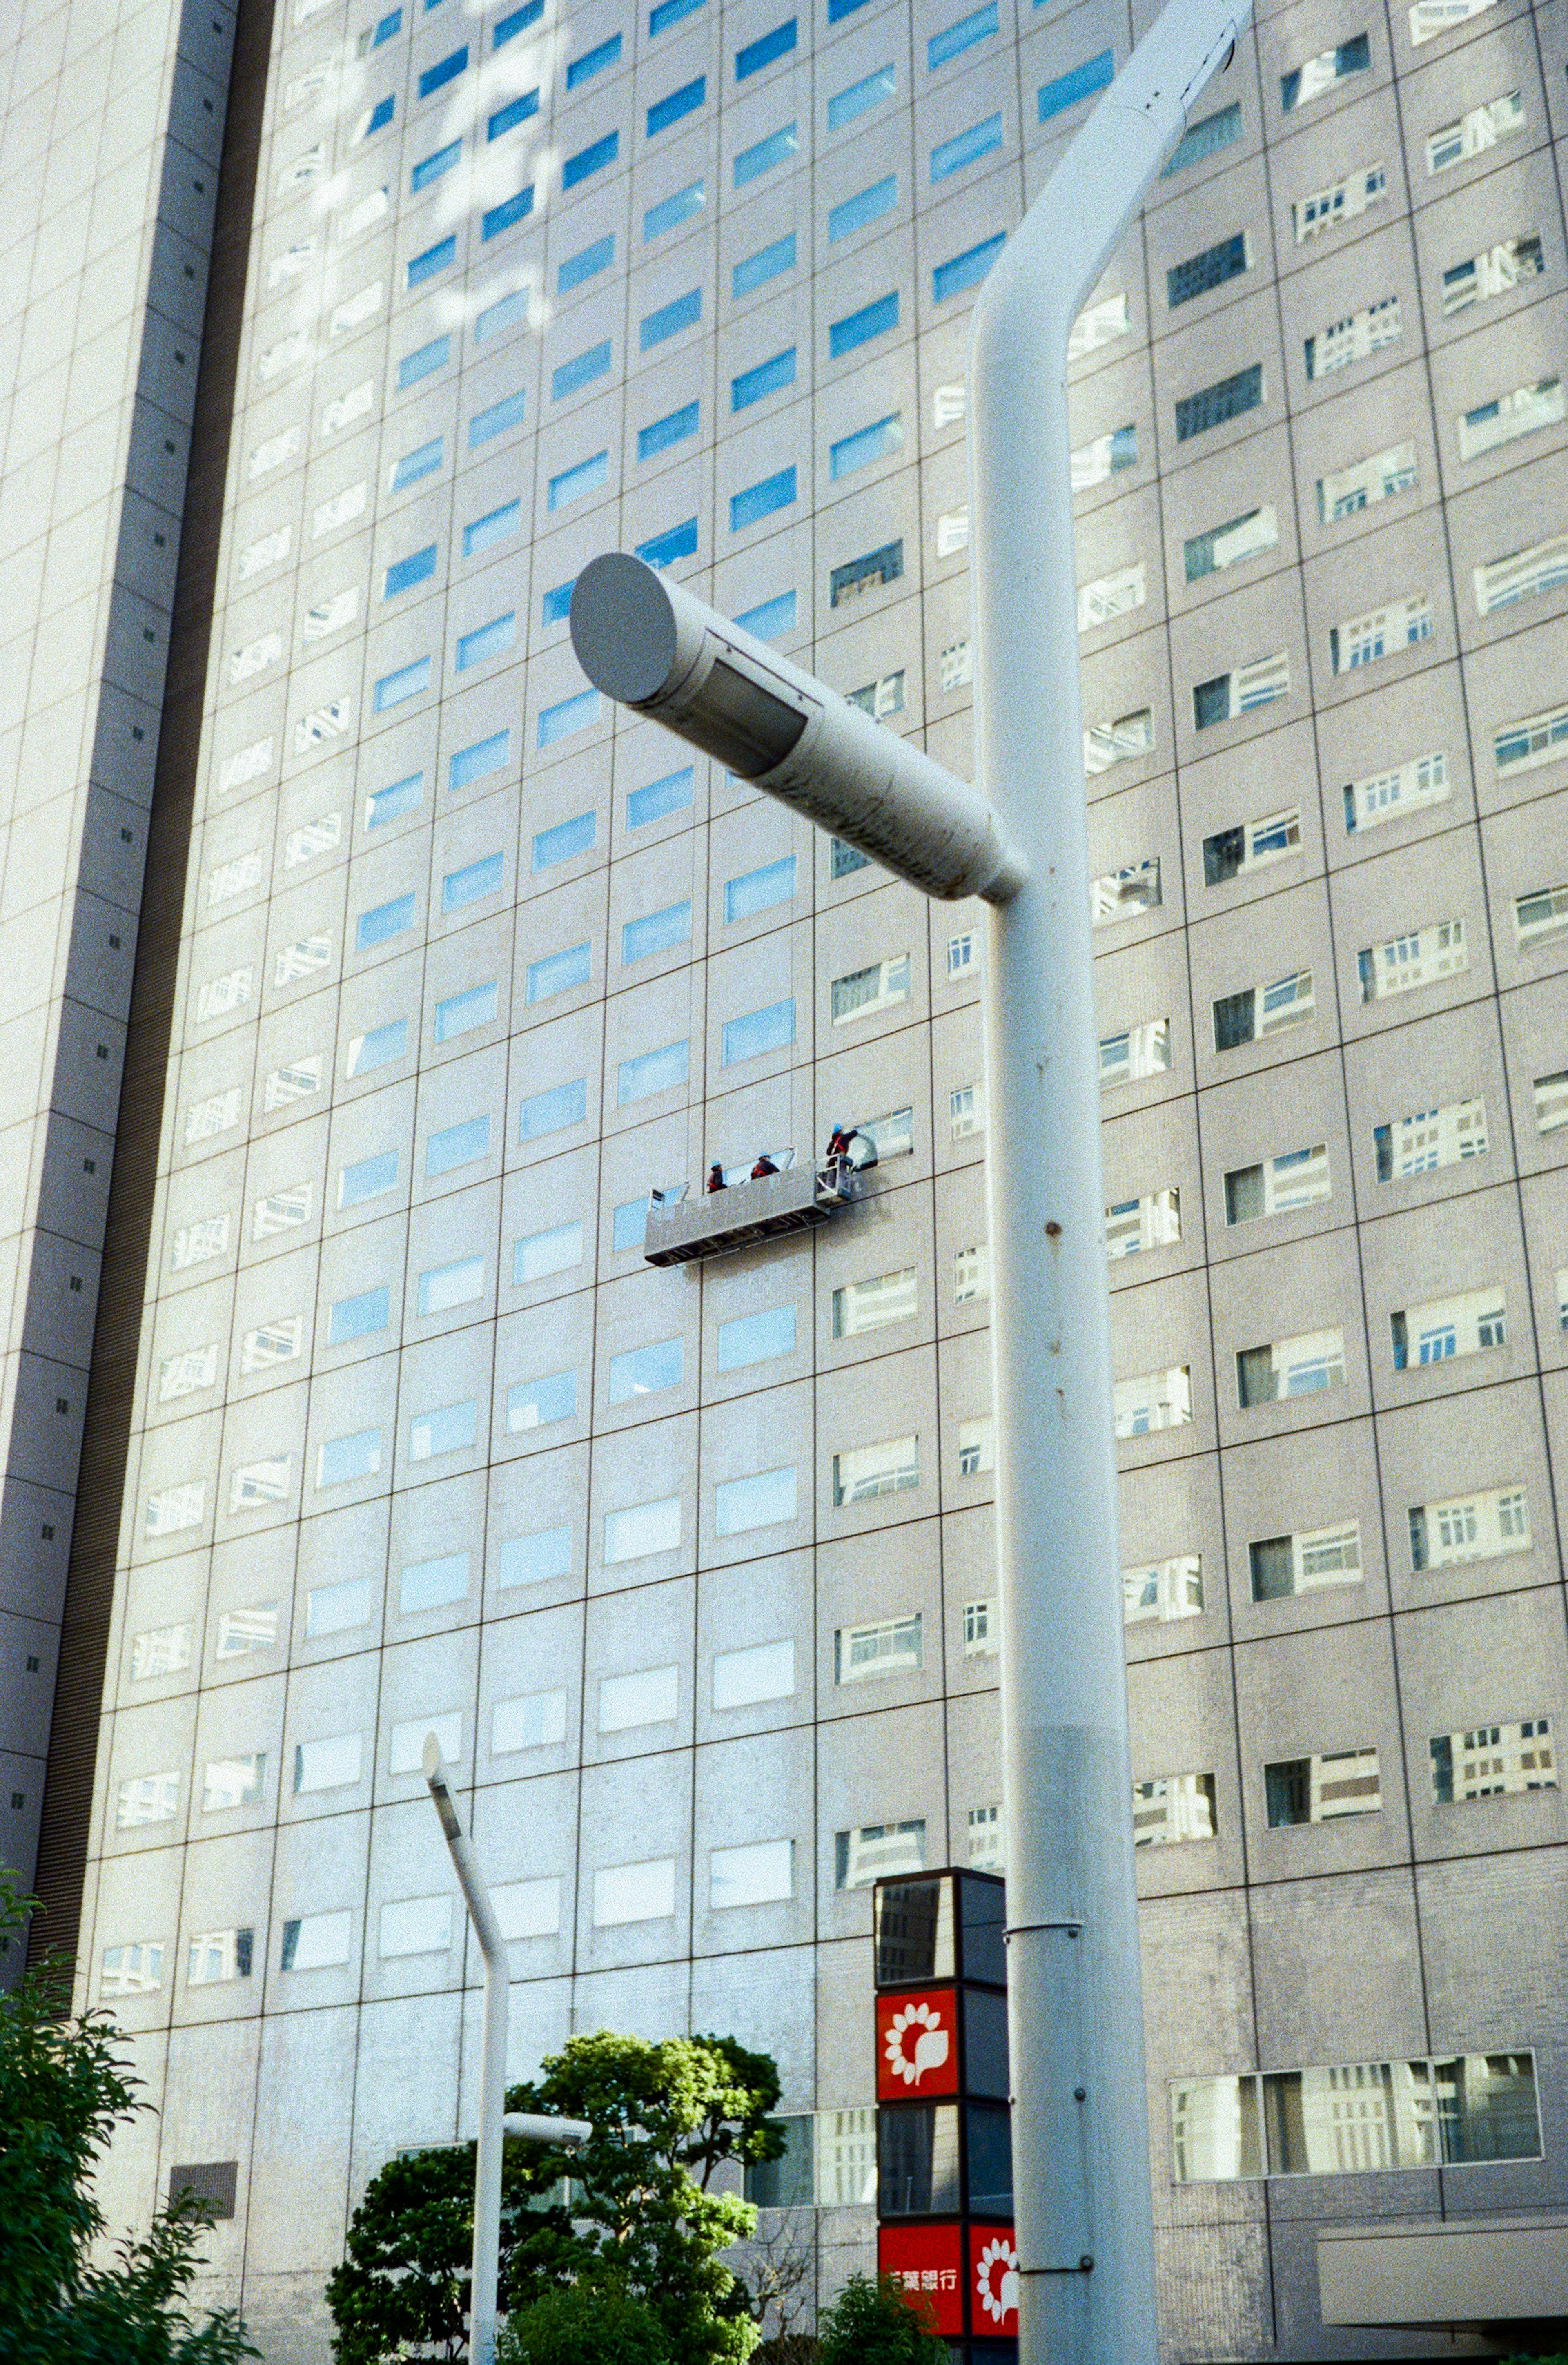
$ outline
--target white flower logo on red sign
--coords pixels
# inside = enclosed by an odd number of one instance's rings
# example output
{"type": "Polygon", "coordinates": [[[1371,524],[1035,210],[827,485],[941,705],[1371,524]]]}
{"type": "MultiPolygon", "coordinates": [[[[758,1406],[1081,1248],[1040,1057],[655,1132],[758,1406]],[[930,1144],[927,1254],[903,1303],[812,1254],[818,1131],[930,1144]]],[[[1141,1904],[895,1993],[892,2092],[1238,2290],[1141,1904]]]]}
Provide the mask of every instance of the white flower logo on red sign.
{"type": "Polygon", "coordinates": [[[916,2085],[926,2072],[945,2066],[950,2055],[950,2034],[942,2022],[941,2012],[924,2001],[914,2001],[893,2017],[884,2043],[889,2070],[908,2085],[916,2085]]]}
{"type": "Polygon", "coordinates": [[[1019,2295],[1018,2252],[1006,2236],[998,2236],[987,2243],[977,2263],[976,2297],[995,2324],[1018,2308],[1019,2295]]]}

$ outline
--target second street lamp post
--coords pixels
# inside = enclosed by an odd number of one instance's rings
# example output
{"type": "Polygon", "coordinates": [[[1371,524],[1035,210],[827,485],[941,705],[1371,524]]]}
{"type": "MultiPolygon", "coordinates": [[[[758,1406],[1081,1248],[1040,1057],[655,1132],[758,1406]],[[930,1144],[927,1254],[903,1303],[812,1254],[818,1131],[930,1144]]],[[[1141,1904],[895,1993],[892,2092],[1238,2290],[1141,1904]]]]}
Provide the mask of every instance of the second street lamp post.
{"type": "Polygon", "coordinates": [[[583,570],[571,600],[572,640],[589,679],[935,897],[981,896],[990,906],[984,1007],[1006,1852],[1014,2205],[1020,2281],[1020,2365],[1154,2365],[1158,2341],[1113,1434],[1111,1367],[1066,381],[1070,331],[1198,95],[1227,59],[1250,0],[1170,0],[1008,243],[975,308],[969,374],[978,789],[969,787],[635,558],[610,553],[583,570]]]}

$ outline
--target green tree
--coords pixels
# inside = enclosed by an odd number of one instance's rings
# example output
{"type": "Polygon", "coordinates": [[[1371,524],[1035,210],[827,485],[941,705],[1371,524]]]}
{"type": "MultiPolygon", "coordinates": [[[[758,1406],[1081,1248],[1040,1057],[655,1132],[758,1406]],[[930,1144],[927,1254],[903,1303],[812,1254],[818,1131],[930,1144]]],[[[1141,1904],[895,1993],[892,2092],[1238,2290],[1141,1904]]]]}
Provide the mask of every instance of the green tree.
{"type": "Polygon", "coordinates": [[[597,2275],[547,2293],[510,2317],[498,2340],[498,2365],[671,2365],[671,2351],[653,2310],[615,2278],[597,2275]]]}
{"type": "MultiPolygon", "coordinates": [[[[196,2322],[186,2305],[209,2214],[190,2198],[156,2216],[146,2235],[123,2240],[107,2264],[94,2265],[88,2255],[106,2227],[88,2182],[117,2129],[143,2110],[119,2033],[105,2012],[69,2018],[56,1971],[46,1958],[0,1999],[0,2361],[39,2365],[230,2365],[259,2353],[245,2340],[239,2316],[227,2309],[196,2322]]],[[[0,1869],[0,1935],[18,1940],[35,1901],[22,1897],[15,1875],[0,1869]]]]}
{"type": "Polygon", "coordinates": [[[928,2311],[908,2298],[897,2279],[855,2276],[819,2319],[819,2365],[948,2365],[948,2344],[928,2329],[928,2311]]]}

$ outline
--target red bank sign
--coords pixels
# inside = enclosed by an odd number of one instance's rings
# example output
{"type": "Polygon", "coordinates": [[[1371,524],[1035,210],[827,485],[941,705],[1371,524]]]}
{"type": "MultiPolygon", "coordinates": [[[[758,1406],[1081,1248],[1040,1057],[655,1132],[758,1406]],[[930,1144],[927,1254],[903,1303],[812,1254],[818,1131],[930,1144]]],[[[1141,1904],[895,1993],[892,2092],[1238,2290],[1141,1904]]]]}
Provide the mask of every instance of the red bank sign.
{"type": "Polygon", "coordinates": [[[929,2309],[932,2327],[944,2336],[961,2337],[964,2332],[964,2284],[966,2272],[961,2225],[956,2223],[902,2225],[883,2224],[879,2229],[879,2271],[898,2280],[911,2298],[923,2300],[929,2309]]]}
{"type": "Polygon", "coordinates": [[[877,1996],[877,2095],[879,2102],[951,2097],[958,2093],[958,1992],[946,1987],[881,1994],[877,1996]]]}

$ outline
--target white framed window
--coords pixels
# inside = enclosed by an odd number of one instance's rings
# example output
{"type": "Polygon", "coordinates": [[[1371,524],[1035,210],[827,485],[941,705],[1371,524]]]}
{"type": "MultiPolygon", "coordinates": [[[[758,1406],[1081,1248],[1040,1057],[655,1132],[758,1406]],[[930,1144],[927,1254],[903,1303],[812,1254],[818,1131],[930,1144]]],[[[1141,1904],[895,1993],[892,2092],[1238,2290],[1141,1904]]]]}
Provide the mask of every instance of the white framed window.
{"type": "Polygon", "coordinates": [[[1275,1401],[1315,1395],[1345,1384],[1344,1339],[1341,1329],[1334,1328],[1296,1335],[1237,1353],[1238,1401],[1243,1409],[1275,1401]]]}
{"type": "Polygon", "coordinates": [[[253,1930],[248,1927],[212,1931],[195,1934],[188,1941],[187,1984],[192,1988],[218,1984],[251,1976],[253,1957],[253,1930]]]}
{"type": "Polygon", "coordinates": [[[171,1402],[216,1384],[218,1373],[218,1349],[215,1344],[190,1350],[163,1360],[160,1365],[158,1395],[161,1402],[171,1402]]]}
{"type": "Polygon", "coordinates": [[[1115,1382],[1114,1389],[1114,1434],[1119,1439],[1129,1439],[1189,1425],[1193,1418],[1190,1366],[1176,1366],[1115,1382]]]}
{"type": "Polygon", "coordinates": [[[1317,481],[1316,488],[1319,519],[1326,523],[1338,521],[1417,486],[1418,476],[1415,443],[1406,441],[1353,462],[1340,470],[1329,472],[1317,481]]]}
{"type": "Polygon", "coordinates": [[[1426,595],[1411,595],[1330,627],[1328,638],[1332,669],[1337,677],[1359,669],[1399,650],[1431,638],[1434,626],[1430,603],[1426,595]]]}
{"type": "Polygon", "coordinates": [[[1446,751],[1433,751],[1406,760],[1397,767],[1345,785],[1343,791],[1346,834],[1352,834],[1405,817],[1406,813],[1448,801],[1450,787],[1446,751]]]}
{"type": "Polygon", "coordinates": [[[1283,651],[1254,659],[1222,675],[1193,686],[1193,694],[1194,727],[1200,730],[1234,720],[1288,695],[1290,688],[1289,654],[1283,651]]]}
{"type": "Polygon", "coordinates": [[[1220,1054],[1270,1037],[1297,1024],[1307,1022],[1316,1014],[1314,975],[1311,970],[1298,970],[1262,985],[1247,988],[1215,1000],[1212,1010],[1215,1048],[1220,1054]]]}
{"type": "Polygon", "coordinates": [[[839,1686],[888,1676],[919,1673],[923,1665],[922,1613],[916,1612],[907,1616],[839,1629],[834,1633],[834,1683],[839,1686]]]}
{"type": "Polygon", "coordinates": [[[1531,769],[1553,760],[1568,747],[1568,703],[1503,725],[1494,734],[1494,759],[1498,772],[1531,769]]]}
{"type": "Polygon", "coordinates": [[[909,1267],[867,1280],[845,1284],[832,1292],[832,1327],[834,1339],[854,1337],[893,1322],[913,1317],[917,1309],[916,1270],[909,1267]]]}
{"type": "Polygon", "coordinates": [[[1300,806],[1294,806],[1219,831],[1204,841],[1205,885],[1212,886],[1267,866],[1298,853],[1302,840],[1300,806]]]}
{"type": "Polygon", "coordinates": [[[275,1319],[244,1334],[241,1343],[241,1373],[249,1375],[273,1369],[280,1362],[297,1358],[302,1351],[303,1319],[297,1315],[275,1319]]]}
{"type": "Polygon", "coordinates": [[[960,1422],[958,1427],[958,1475],[972,1476],[993,1469],[995,1464],[994,1423],[990,1415],[960,1422]]]}
{"type": "Polygon", "coordinates": [[[1467,461],[1564,420],[1564,387],[1560,377],[1552,375],[1506,392],[1457,416],[1456,423],[1461,459],[1467,461]]]}
{"type": "Polygon", "coordinates": [[[1299,245],[1361,214],[1387,194],[1386,165],[1381,161],[1355,171],[1329,185],[1293,203],[1292,215],[1295,241],[1299,245]]]}
{"type": "Polygon", "coordinates": [[[1432,1737],[1428,1743],[1434,1804],[1461,1803],[1488,1797],[1557,1788],[1558,1785],[1550,1718],[1539,1716],[1483,1725],[1432,1737]]]}
{"type": "Polygon", "coordinates": [[[970,537],[969,511],[967,506],[939,514],[936,522],[936,553],[938,561],[958,555],[968,548],[970,537]]]}
{"type": "Polygon", "coordinates": [[[967,1815],[967,1853],[969,1868],[1001,1873],[1004,1868],[1003,1828],[1000,1803],[992,1803],[969,1808],[967,1815]]]}
{"type": "Polygon", "coordinates": [[[1084,358],[1088,353],[1127,334],[1130,325],[1127,295],[1124,292],[1087,307],[1078,317],[1070,334],[1068,355],[1070,363],[1084,358]]]}
{"type": "Polygon", "coordinates": [[[967,388],[965,381],[960,380],[939,385],[934,391],[934,425],[938,429],[963,422],[967,413],[967,388]]]}
{"type": "Polygon", "coordinates": [[[1390,998],[1467,970],[1469,962],[1464,924],[1458,918],[1429,925],[1358,952],[1358,966],[1361,1000],[1364,1004],[1390,998]]]}
{"type": "Polygon", "coordinates": [[[1254,1541],[1249,1546],[1252,1599],[1259,1602],[1294,1597],[1312,1591],[1357,1584],[1363,1578],[1360,1522],[1354,1519],[1327,1528],[1254,1541]]]}
{"type": "Polygon", "coordinates": [[[1498,141],[1524,131],[1527,119],[1521,92],[1516,88],[1469,109],[1459,118],[1428,134],[1426,140],[1426,163],[1428,175],[1439,174],[1495,146],[1498,141]]]}
{"type": "Polygon", "coordinates": [[[1141,607],[1147,600],[1146,568],[1141,561],[1080,586],[1078,596],[1078,628],[1081,633],[1095,629],[1141,607]]]}
{"type": "Polygon", "coordinates": [[[787,1637],[714,1654],[712,1675],[712,1703],[715,1709],[733,1709],[792,1697],[796,1689],[795,1640],[787,1637]]]}
{"type": "Polygon", "coordinates": [[[124,1830],[175,1818],[179,1802],[179,1772],[171,1770],[121,1780],[117,1789],[116,1829],[124,1830]]]}
{"type": "Polygon", "coordinates": [[[959,1305],[980,1301],[988,1296],[990,1291],[989,1250],[985,1243],[960,1248],[954,1254],[954,1303],[959,1305]]]}
{"type": "Polygon", "coordinates": [[[1155,744],[1152,710],[1147,707],[1118,717],[1089,723],[1084,730],[1084,757],[1086,775],[1092,778],[1123,762],[1133,760],[1151,751],[1155,744]]]}
{"type": "Polygon", "coordinates": [[[267,1759],[264,1751],[245,1755],[209,1761],[205,1767],[202,1800],[202,1812],[221,1811],[259,1801],[265,1781],[267,1759]]]}
{"type": "Polygon", "coordinates": [[[947,644],[941,650],[939,657],[939,679],[941,690],[947,692],[970,685],[973,680],[973,644],[966,638],[947,644]]]}
{"type": "Polygon", "coordinates": [[[1108,1260],[1114,1261],[1181,1241],[1180,1191],[1172,1185],[1112,1205],[1106,1209],[1106,1240],[1108,1260]]]}
{"type": "Polygon", "coordinates": [[[1128,1626],[1157,1622],[1174,1622],[1203,1614],[1204,1606],[1202,1558],[1197,1554],[1185,1554],[1123,1571],[1124,1622],[1128,1626]]]}
{"type": "Polygon", "coordinates": [[[905,710],[905,668],[899,668],[846,694],[848,702],[879,721],[905,710]]]}
{"type": "Polygon", "coordinates": [[[1170,1774],[1133,1783],[1132,1792],[1134,1845],[1138,1848],[1212,1840],[1216,1836],[1215,1777],[1208,1773],[1170,1774]]]}
{"type": "Polygon", "coordinates": [[[349,1962],[353,1933],[353,1916],[345,1910],[285,1919],[280,1947],[280,1970],[305,1970],[342,1966],[349,1962]]]}
{"type": "Polygon", "coordinates": [[[1511,1484],[1408,1508],[1407,1519],[1413,1572],[1417,1572],[1530,1550],[1532,1542],[1526,1492],[1521,1485],[1511,1484]]]}
{"type": "Polygon", "coordinates": [[[595,1873],[593,1888],[593,1923],[598,1928],[624,1926],[644,1922],[670,1918],[676,1911],[676,1865],[672,1858],[602,1867],[595,1873]]]}
{"type": "Polygon", "coordinates": [[[1444,1362],[1506,1346],[1506,1312],[1505,1293],[1495,1285],[1418,1304],[1391,1314],[1394,1368],[1398,1371],[1444,1362]]]}
{"type": "Polygon", "coordinates": [[[1568,1069],[1532,1080],[1532,1095],[1538,1133],[1543,1137],[1568,1126],[1568,1069]]]}
{"type": "Polygon", "coordinates": [[[794,1841],[787,1838],[712,1850],[710,1858],[710,1906],[714,1911],[788,1900],[794,1895],[794,1841]]]}
{"type": "Polygon", "coordinates": [[[1139,457],[1137,422],[1129,422],[1100,436],[1070,454],[1071,488],[1076,494],[1088,491],[1124,469],[1136,465],[1139,457]]]}
{"type": "Polygon", "coordinates": [[[1568,532],[1473,568],[1477,613],[1484,616],[1530,596],[1551,592],[1568,583],[1568,532]]]}
{"type": "Polygon", "coordinates": [[[833,980],[831,986],[831,1013],[834,1025],[841,1025],[908,1001],[911,990],[910,957],[906,952],[833,980]]]}
{"type": "Polygon", "coordinates": [[[916,1488],[920,1484],[918,1437],[911,1435],[839,1452],[833,1456],[833,1499],[835,1506],[844,1507],[916,1488]]]}
{"type": "Polygon", "coordinates": [[[963,1606],[962,1621],[964,1652],[967,1657],[997,1655],[1000,1645],[1000,1625],[997,1602],[992,1597],[967,1601],[963,1606]]]}
{"type": "Polygon", "coordinates": [[[1277,546],[1279,538],[1277,512],[1271,504],[1265,504],[1185,540],[1183,553],[1185,581],[1193,583],[1236,566],[1277,546]]]}
{"type": "Polygon", "coordinates": [[[1304,341],[1307,380],[1316,382],[1379,352],[1402,337],[1403,326],[1398,295],[1391,295],[1323,327],[1304,341]]]}
{"type": "Polygon", "coordinates": [[[946,949],[946,974],[950,980],[974,973],[980,967],[980,939],[977,931],[969,929],[949,937],[946,949]]]}
{"type": "Polygon", "coordinates": [[[1462,23],[1468,22],[1495,5],[1495,0],[1414,0],[1408,11],[1412,47],[1419,46],[1462,23]]]}
{"type": "Polygon", "coordinates": [[[196,1481],[184,1483],[149,1495],[144,1507],[144,1533],[151,1540],[200,1525],[205,1516],[206,1482],[196,1481]]]}
{"type": "Polygon", "coordinates": [[[1370,46],[1364,31],[1338,45],[1319,52],[1281,76],[1281,110],[1288,115],[1334,86],[1338,80],[1370,67],[1370,46]]]}
{"type": "Polygon", "coordinates": [[[1326,1145],[1316,1144],[1276,1155],[1259,1163],[1226,1172],[1224,1179],[1227,1225],[1233,1226],[1268,1216],[1292,1214],[1331,1198],[1330,1167],[1326,1145]]]}
{"type": "Polygon", "coordinates": [[[283,1455],[237,1466],[230,1474],[229,1508],[232,1514],[286,1499],[291,1489],[292,1456],[283,1455]]]}
{"type": "Polygon", "coordinates": [[[362,1733],[354,1732],[296,1743],[292,1788],[295,1795],[307,1795],[357,1784],[362,1777],[364,1748],[362,1733]]]}
{"type": "Polygon", "coordinates": [[[1170,1019],[1166,1017],[1141,1023],[1099,1042],[1100,1080],[1103,1090],[1166,1071],[1170,1066],[1170,1019]]]}
{"type": "Polygon", "coordinates": [[[899,1155],[913,1153],[913,1107],[906,1106],[862,1118],[856,1128],[873,1142],[879,1162],[899,1155]]]}
{"type": "Polygon", "coordinates": [[[1319,1823],[1351,1815],[1382,1811],[1379,1756],[1376,1748],[1322,1753],[1264,1765],[1267,1818],[1271,1829],[1319,1823]]]}
{"type": "Polygon", "coordinates": [[[916,1873],[924,1869],[926,1863],[926,1826],[924,1817],[892,1823],[873,1823],[835,1833],[835,1888],[840,1891],[869,1886],[879,1877],[916,1873]]]}
{"type": "Polygon", "coordinates": [[[1515,899],[1514,914],[1516,931],[1521,949],[1534,948],[1557,940],[1568,933],[1568,881],[1530,891],[1515,899]]]}
{"type": "Polygon", "coordinates": [[[99,1995],[104,1998],[157,1992],[162,1988],[164,1948],[161,1944],[136,1942],[103,1949],[99,1995]]]}
{"type": "Polygon", "coordinates": [[[1440,282],[1442,316],[1448,319],[1479,302],[1501,296],[1540,275],[1544,266],[1540,233],[1529,232],[1511,238],[1443,270],[1440,282]]]}
{"type": "Polygon", "coordinates": [[[1162,904],[1160,859],[1157,857],[1096,878],[1092,883],[1092,925],[1097,928],[1132,916],[1162,904]]]}
{"type": "Polygon", "coordinates": [[[1424,1112],[1401,1116],[1373,1128],[1379,1182],[1405,1179],[1485,1155],[1489,1148],[1484,1097],[1477,1095],[1424,1112]]]}
{"type": "Polygon", "coordinates": [[[129,1681],[136,1682],[150,1680],[184,1670],[191,1664],[193,1628],[188,1621],[140,1632],[133,1638],[129,1664],[129,1681]]]}
{"type": "Polygon", "coordinates": [[[954,1141],[969,1138],[983,1131],[984,1122],[983,1087],[971,1082],[950,1090],[949,1095],[949,1115],[950,1136],[954,1141]]]}

